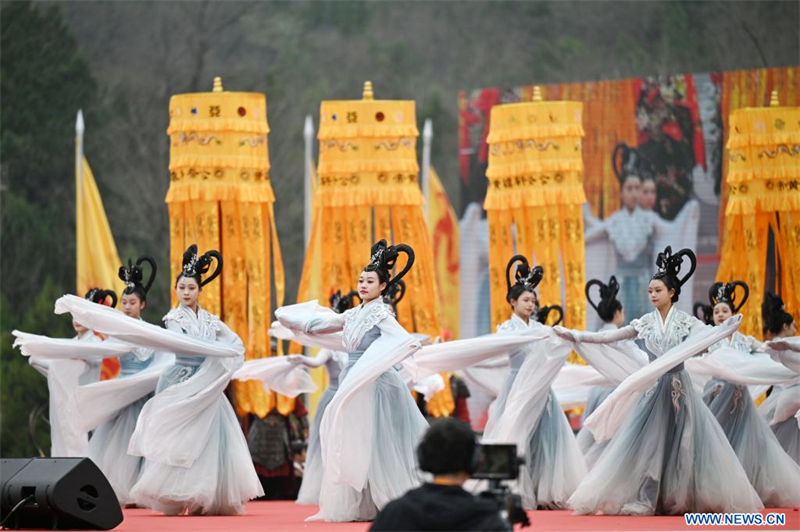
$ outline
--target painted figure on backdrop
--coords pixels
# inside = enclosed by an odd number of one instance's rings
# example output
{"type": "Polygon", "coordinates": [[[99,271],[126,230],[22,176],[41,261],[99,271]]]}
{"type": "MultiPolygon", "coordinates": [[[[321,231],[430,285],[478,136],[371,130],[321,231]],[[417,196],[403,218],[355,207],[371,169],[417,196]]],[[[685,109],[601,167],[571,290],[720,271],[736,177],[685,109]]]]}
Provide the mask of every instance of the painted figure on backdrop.
{"type": "MultiPolygon", "coordinates": [[[[620,182],[621,208],[602,221],[594,217],[588,207],[584,208],[587,275],[596,278],[608,278],[612,273],[618,278],[621,289],[618,298],[629,316],[644,315],[647,311],[646,287],[648,286],[650,266],[655,258],[655,250],[662,249],[667,241],[677,242],[683,247],[694,247],[697,239],[697,227],[699,219],[699,205],[696,200],[689,201],[672,221],[666,220],[652,208],[658,205],[660,196],[656,186],[657,165],[638,149],[631,148],[624,144],[618,144],[612,155],[612,165],[620,182]]],[[[589,315],[587,325],[592,329],[600,326],[595,315],[589,315]]],[[[691,299],[692,288],[691,283],[684,291],[687,300],[691,299]]]]}

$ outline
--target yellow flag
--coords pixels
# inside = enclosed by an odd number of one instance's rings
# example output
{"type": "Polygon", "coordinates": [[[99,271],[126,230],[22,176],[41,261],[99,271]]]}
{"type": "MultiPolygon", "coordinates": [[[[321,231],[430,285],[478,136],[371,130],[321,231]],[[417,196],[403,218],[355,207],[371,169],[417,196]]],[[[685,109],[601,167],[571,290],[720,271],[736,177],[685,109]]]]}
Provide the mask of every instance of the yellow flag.
{"type": "Polygon", "coordinates": [[[433,249],[435,273],[441,305],[441,327],[446,340],[457,339],[459,335],[460,304],[459,299],[459,275],[460,253],[458,220],[448,196],[435,170],[431,167],[429,180],[428,223],[433,249]]]}
{"type": "MultiPolygon", "coordinates": [[[[113,290],[119,295],[124,288],[124,284],[118,277],[118,271],[121,263],[94,177],[86,159],[81,157],[82,164],[76,165],[76,294],[82,296],[90,289],[96,287],[113,290]]],[[[119,364],[116,358],[103,360],[102,379],[110,378],[119,373],[119,364]]]]}

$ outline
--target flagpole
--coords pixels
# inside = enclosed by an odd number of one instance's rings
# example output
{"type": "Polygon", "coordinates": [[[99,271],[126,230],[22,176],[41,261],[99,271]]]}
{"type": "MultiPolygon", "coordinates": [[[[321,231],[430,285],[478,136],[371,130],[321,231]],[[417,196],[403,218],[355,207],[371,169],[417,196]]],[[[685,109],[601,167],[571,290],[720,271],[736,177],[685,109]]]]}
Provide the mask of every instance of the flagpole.
{"type": "Polygon", "coordinates": [[[429,190],[431,147],[433,134],[432,123],[431,119],[426,119],[424,124],[423,133],[423,146],[422,169],[422,181],[421,183],[424,200],[424,215],[426,220],[428,219],[429,203],[429,190]]]}
{"type": "Polygon", "coordinates": [[[76,192],[80,198],[83,186],[83,158],[84,148],[83,144],[85,127],[83,115],[80,108],[77,113],[76,126],[77,149],[76,156],[76,174],[78,177],[79,188],[76,192]]]}
{"type": "Polygon", "coordinates": [[[309,244],[311,227],[312,202],[311,199],[313,187],[312,181],[313,177],[313,146],[314,126],[312,117],[308,114],[305,119],[303,134],[305,146],[304,167],[304,244],[306,248],[309,244]]]}
{"type": "Polygon", "coordinates": [[[80,240],[79,232],[81,228],[81,206],[83,194],[83,182],[84,174],[83,172],[84,148],[83,144],[85,127],[83,115],[80,108],[77,113],[75,130],[76,134],[76,198],[76,285],[77,293],[81,293],[80,278],[82,269],[81,266],[82,259],[81,255],[82,251],[78,243],[80,240]]]}

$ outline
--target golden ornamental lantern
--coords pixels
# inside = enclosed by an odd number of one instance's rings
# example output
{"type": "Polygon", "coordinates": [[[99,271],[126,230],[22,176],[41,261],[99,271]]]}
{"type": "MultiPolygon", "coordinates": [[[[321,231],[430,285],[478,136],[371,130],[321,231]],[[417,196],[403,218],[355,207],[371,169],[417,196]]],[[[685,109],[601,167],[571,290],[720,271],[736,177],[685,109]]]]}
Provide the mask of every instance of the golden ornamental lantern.
{"type": "Polygon", "coordinates": [[[533,101],[500,105],[491,108],[488,167],[486,172],[488,187],[484,207],[488,214],[492,327],[508,319],[506,263],[517,252],[529,257],[535,254],[535,262],[546,271],[539,290],[540,305],[561,304],[561,265],[566,276],[564,287],[566,296],[564,318],[567,327],[583,329],[585,325],[585,274],[582,205],[586,200],[583,187],[582,139],[584,135],[582,124],[582,102],[542,101],[540,87],[535,87],[533,101]]]}
{"type": "Polygon", "coordinates": [[[747,334],[762,337],[761,307],[765,290],[778,291],[785,302],[787,311],[797,317],[800,310],[800,182],[800,107],[783,107],[779,105],[777,91],[772,91],[770,107],[746,108],[733,111],[729,117],[728,162],[726,178],[729,194],[725,215],[724,246],[716,279],[727,282],[737,279],[745,280],[750,288],[749,301],[742,310],[745,318],[741,329],[747,334]],[[774,288],[765,286],[769,235],[770,231],[774,237],[777,275],[774,288]]]}
{"type": "Polygon", "coordinates": [[[366,82],[362,100],[323,101],[320,110],[318,181],[314,194],[311,232],[298,293],[298,301],[317,299],[327,306],[330,295],[337,290],[345,292],[355,288],[359,274],[368,261],[371,245],[382,237],[391,243],[406,243],[415,250],[416,263],[405,279],[407,291],[397,310],[399,321],[407,330],[426,334],[433,338],[439,335],[439,305],[435,286],[432,248],[423,212],[423,198],[418,179],[416,110],[414,101],[374,100],[371,82],[366,82]]]}
{"type": "MultiPolygon", "coordinates": [[[[201,250],[218,249],[225,259],[221,281],[206,285],[201,296],[201,305],[224,320],[245,342],[247,360],[272,355],[268,330],[271,318],[272,284],[274,280],[276,304],[281,306],[284,295],[284,274],[273,209],[275,199],[270,182],[268,144],[267,102],[264,94],[223,91],[221,78],[215,78],[213,92],[173,95],[169,104],[170,123],[167,132],[170,138],[170,185],[166,198],[169,209],[171,250],[170,255],[170,273],[175,278],[181,270],[183,251],[194,242],[201,250]]],[[[264,417],[277,403],[282,413],[289,413],[295,405],[293,400],[264,393],[260,382],[235,383],[237,413],[241,415],[251,412],[264,417]]],[[[178,303],[173,292],[173,304],[178,303]]]]}

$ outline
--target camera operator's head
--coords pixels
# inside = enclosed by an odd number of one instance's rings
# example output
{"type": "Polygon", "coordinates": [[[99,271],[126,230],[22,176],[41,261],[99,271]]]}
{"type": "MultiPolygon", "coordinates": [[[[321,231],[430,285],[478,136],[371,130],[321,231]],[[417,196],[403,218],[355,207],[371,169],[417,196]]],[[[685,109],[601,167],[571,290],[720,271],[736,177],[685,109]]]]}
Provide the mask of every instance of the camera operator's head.
{"type": "Polygon", "coordinates": [[[467,480],[477,467],[476,439],[468,423],[452,418],[444,418],[434,422],[428,430],[418,448],[418,461],[421,469],[434,475],[434,483],[449,484],[462,484],[467,480]]]}

